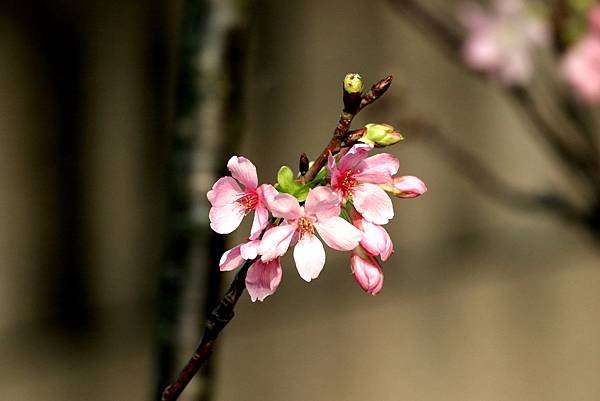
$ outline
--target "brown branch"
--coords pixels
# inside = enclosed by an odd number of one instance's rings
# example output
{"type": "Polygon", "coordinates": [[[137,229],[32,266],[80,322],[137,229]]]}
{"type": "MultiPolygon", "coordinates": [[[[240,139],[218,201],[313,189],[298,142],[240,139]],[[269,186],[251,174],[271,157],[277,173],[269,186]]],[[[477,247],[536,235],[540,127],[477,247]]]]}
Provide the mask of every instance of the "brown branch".
{"type": "Polygon", "coordinates": [[[177,399],[181,393],[203,364],[210,356],[214,349],[216,340],[218,335],[222,330],[234,317],[234,308],[245,289],[245,280],[247,272],[254,260],[247,260],[237,273],[228,290],[223,298],[215,309],[213,310],[206,323],[204,335],[196,350],[188,362],[179,374],[174,383],[165,388],[161,400],[164,401],[173,401],[177,399]]]}
{"type": "Polygon", "coordinates": [[[329,153],[337,151],[345,139],[353,119],[359,112],[384,94],[390,86],[392,81],[393,77],[390,75],[375,83],[368,92],[361,97],[357,107],[345,105],[344,109],[341,114],[332,138],[327,146],[316,159],[312,166],[304,176],[302,181],[308,182],[314,179],[320,170],[326,163],[329,153]],[[357,112],[351,112],[354,108],[357,112]]]}

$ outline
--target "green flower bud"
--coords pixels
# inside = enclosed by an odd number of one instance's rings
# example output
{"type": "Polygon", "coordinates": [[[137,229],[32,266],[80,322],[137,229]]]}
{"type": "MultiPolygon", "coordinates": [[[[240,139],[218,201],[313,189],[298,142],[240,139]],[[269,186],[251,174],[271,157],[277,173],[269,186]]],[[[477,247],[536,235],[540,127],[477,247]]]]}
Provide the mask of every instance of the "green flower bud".
{"type": "Polygon", "coordinates": [[[366,132],[359,141],[365,143],[373,145],[377,147],[383,147],[392,145],[404,139],[402,135],[398,132],[391,126],[386,124],[374,124],[372,123],[365,126],[367,130],[366,132]]]}
{"type": "Polygon", "coordinates": [[[344,79],[344,88],[345,92],[350,93],[363,93],[363,82],[361,76],[357,73],[347,73],[344,79]]]}

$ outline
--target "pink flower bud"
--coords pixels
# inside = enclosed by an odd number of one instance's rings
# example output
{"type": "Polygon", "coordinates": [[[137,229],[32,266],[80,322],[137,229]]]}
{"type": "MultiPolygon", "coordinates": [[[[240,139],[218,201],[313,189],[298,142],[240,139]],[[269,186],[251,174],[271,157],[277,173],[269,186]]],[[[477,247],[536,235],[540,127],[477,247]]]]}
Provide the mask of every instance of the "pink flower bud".
{"type": "Polygon", "coordinates": [[[382,288],[384,278],[382,269],[377,260],[366,252],[360,245],[352,251],[350,262],[351,262],[351,269],[356,280],[363,290],[372,295],[376,295],[382,288]]]}
{"type": "Polygon", "coordinates": [[[398,198],[412,198],[417,197],[423,194],[427,191],[427,188],[423,181],[416,177],[412,176],[395,176],[390,183],[380,186],[386,191],[398,198]]]}

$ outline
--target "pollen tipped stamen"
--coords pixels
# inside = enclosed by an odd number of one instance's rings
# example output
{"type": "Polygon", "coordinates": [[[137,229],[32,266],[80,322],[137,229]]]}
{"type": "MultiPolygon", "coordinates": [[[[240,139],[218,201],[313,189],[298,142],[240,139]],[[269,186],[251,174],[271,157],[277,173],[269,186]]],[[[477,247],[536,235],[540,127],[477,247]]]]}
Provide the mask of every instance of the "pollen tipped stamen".
{"type": "Polygon", "coordinates": [[[305,217],[301,217],[297,222],[297,227],[301,237],[302,236],[306,234],[314,234],[314,227],[312,221],[305,217]]]}
{"type": "Polygon", "coordinates": [[[238,201],[238,203],[242,205],[246,210],[246,212],[248,212],[255,209],[258,204],[258,195],[254,193],[250,193],[241,197],[238,201]]]}
{"type": "Polygon", "coordinates": [[[342,192],[344,196],[346,196],[351,193],[354,188],[357,184],[357,180],[353,177],[353,172],[350,170],[346,172],[341,180],[339,185],[342,192]]]}

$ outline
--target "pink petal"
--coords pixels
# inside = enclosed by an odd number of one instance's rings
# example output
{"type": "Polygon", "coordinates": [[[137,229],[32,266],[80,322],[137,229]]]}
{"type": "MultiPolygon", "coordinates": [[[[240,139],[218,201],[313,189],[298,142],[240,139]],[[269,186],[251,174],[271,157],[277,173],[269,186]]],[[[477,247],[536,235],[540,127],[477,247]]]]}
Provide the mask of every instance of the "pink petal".
{"type": "Polygon", "coordinates": [[[315,224],[315,226],[319,234],[328,246],[336,250],[343,251],[348,251],[354,249],[358,244],[361,239],[362,235],[361,231],[342,218],[336,216],[318,220],[315,224]]]}
{"type": "Polygon", "coordinates": [[[338,216],[340,212],[340,203],[338,195],[332,191],[329,187],[320,186],[310,190],[305,202],[305,211],[307,215],[316,216],[323,218],[334,216],[338,216]]]}
{"type": "Polygon", "coordinates": [[[267,226],[269,213],[266,207],[262,206],[259,206],[255,208],[255,213],[251,230],[251,234],[250,239],[257,239],[260,235],[263,229],[267,226]]]}
{"type": "Polygon", "coordinates": [[[233,270],[237,268],[245,262],[244,258],[241,255],[241,246],[243,245],[239,245],[225,252],[222,256],[220,260],[219,265],[221,271],[229,271],[233,270]]]}
{"type": "Polygon", "coordinates": [[[341,173],[338,168],[337,168],[335,159],[330,152],[328,158],[328,166],[330,181],[332,187],[336,187],[338,185],[338,181],[341,175],[341,173]]]}
{"type": "Polygon", "coordinates": [[[323,268],[325,261],[325,252],[323,246],[316,236],[309,234],[304,234],[299,240],[294,249],[293,254],[297,269],[300,275],[305,281],[309,282],[313,279],[317,278],[323,268]]]}
{"type": "Polygon", "coordinates": [[[389,235],[385,229],[382,226],[374,224],[368,221],[363,219],[361,226],[363,233],[360,245],[370,254],[374,256],[380,255],[383,261],[387,260],[393,252],[393,244],[389,235]]]}
{"type": "Polygon", "coordinates": [[[368,157],[368,152],[372,150],[373,146],[368,144],[356,144],[340,159],[338,169],[344,171],[352,169],[360,162],[368,157]]]}
{"type": "Polygon", "coordinates": [[[265,233],[258,248],[258,252],[261,256],[261,260],[264,262],[272,260],[284,254],[289,247],[292,237],[296,230],[296,226],[289,224],[282,224],[282,225],[268,229],[265,233]]]}
{"type": "Polygon", "coordinates": [[[276,196],[268,203],[268,207],[274,217],[282,217],[289,220],[294,220],[298,218],[302,215],[299,203],[297,199],[291,195],[283,193],[276,196]]]}
{"type": "Polygon", "coordinates": [[[207,197],[212,206],[222,206],[226,204],[235,202],[244,193],[238,184],[237,181],[230,177],[222,177],[214,184],[211,190],[207,192],[207,197]]]}
{"type": "Polygon", "coordinates": [[[268,296],[273,294],[279,285],[282,277],[282,270],[279,257],[269,262],[264,262],[257,260],[248,270],[245,282],[246,282],[246,287],[253,303],[257,300],[262,301],[268,296]]]}
{"type": "Polygon", "coordinates": [[[390,154],[386,153],[382,153],[365,159],[359,166],[359,169],[353,177],[360,182],[365,182],[369,183],[382,184],[390,181],[392,175],[397,173],[399,166],[399,162],[397,158],[390,154]]]}
{"type": "Polygon", "coordinates": [[[212,207],[209,212],[210,226],[214,231],[220,234],[229,234],[238,228],[245,214],[245,209],[239,203],[231,203],[233,204],[228,204],[218,207],[212,207]]]}
{"type": "Polygon", "coordinates": [[[248,242],[241,245],[240,250],[241,255],[243,259],[248,260],[250,260],[255,259],[258,255],[258,248],[260,244],[261,240],[252,240],[248,242]]]}
{"type": "Polygon", "coordinates": [[[246,190],[251,189],[256,189],[258,182],[256,168],[247,158],[234,156],[229,159],[227,166],[231,173],[233,177],[245,186],[246,190]]]}
{"type": "Polygon", "coordinates": [[[264,205],[266,206],[278,193],[278,192],[272,185],[268,184],[262,184],[257,188],[256,193],[258,194],[259,198],[259,203],[264,205]]]}
{"type": "Polygon", "coordinates": [[[412,198],[417,197],[423,194],[428,190],[424,182],[418,178],[413,176],[398,176],[393,178],[391,183],[395,190],[393,195],[400,198],[412,198]]]}
{"type": "Polygon", "coordinates": [[[386,224],[394,215],[392,203],[385,191],[376,185],[364,183],[356,186],[352,192],[353,202],[355,207],[364,218],[376,224],[386,224]]]}
{"type": "Polygon", "coordinates": [[[383,285],[383,272],[380,265],[374,257],[367,255],[363,255],[364,257],[359,256],[359,252],[352,252],[351,259],[351,268],[356,280],[363,290],[372,295],[376,295],[381,289],[383,285]]]}

